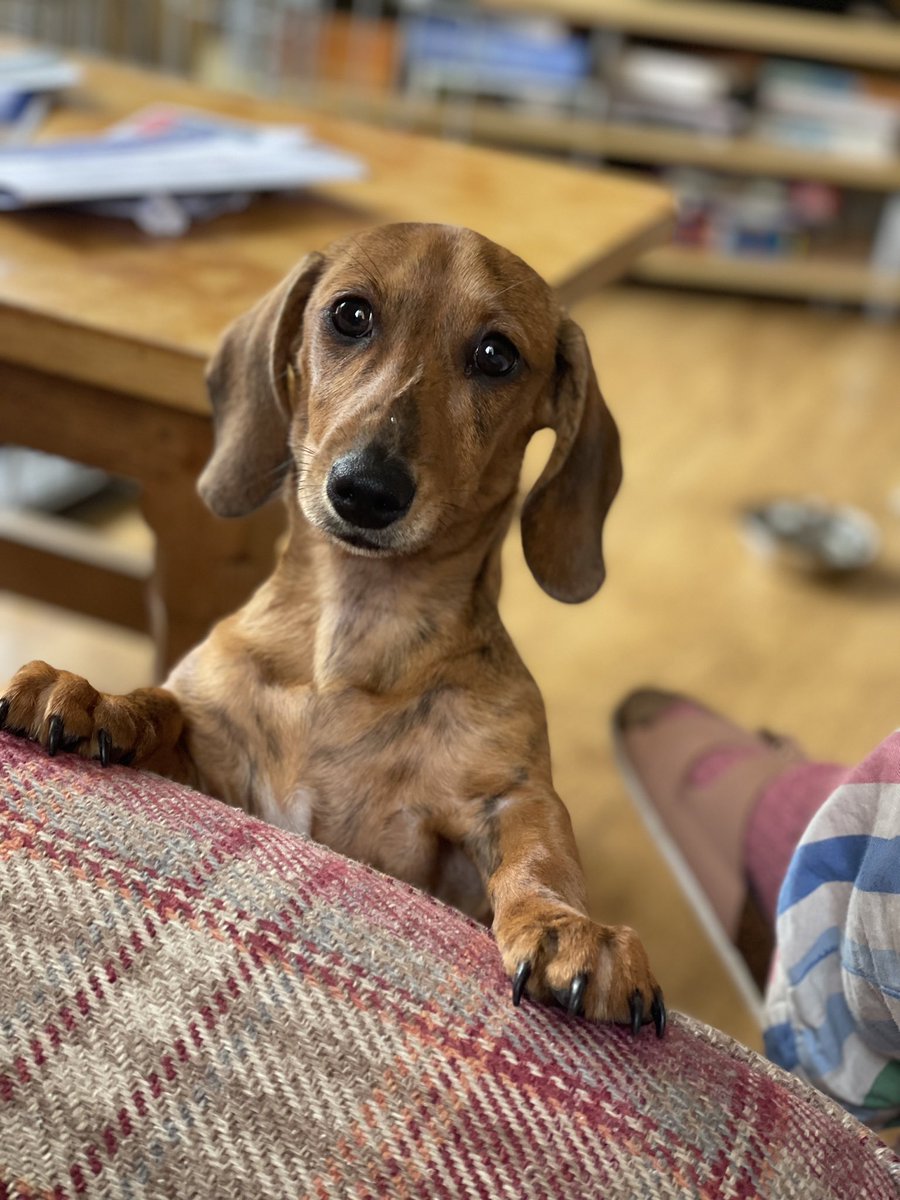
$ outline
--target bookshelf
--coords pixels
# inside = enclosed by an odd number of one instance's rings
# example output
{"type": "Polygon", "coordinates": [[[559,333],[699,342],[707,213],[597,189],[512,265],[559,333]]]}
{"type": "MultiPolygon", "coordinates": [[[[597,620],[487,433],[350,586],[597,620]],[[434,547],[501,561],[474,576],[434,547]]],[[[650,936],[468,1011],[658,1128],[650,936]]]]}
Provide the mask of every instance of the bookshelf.
{"type": "MultiPolygon", "coordinates": [[[[611,122],[580,115],[564,116],[536,114],[483,101],[461,104],[459,120],[475,137],[525,149],[548,150],[612,158],[622,162],[666,164],[714,168],[737,174],[766,174],[791,179],[815,179],[844,186],[888,193],[900,190],[900,158],[884,163],[804,151],[747,136],[717,137],[639,125],[611,122]]],[[[328,110],[348,113],[363,103],[376,120],[408,124],[421,132],[436,133],[453,124],[453,107],[427,98],[390,92],[375,92],[322,83],[316,86],[316,104],[328,110]]]]}
{"type": "Polygon", "coordinates": [[[900,23],[849,18],[801,10],[787,10],[759,4],[733,3],[723,0],[481,0],[483,9],[520,15],[524,13],[551,15],[572,24],[609,29],[682,43],[773,53],[886,70],[900,69],[900,23]]]}
{"type": "MultiPolygon", "coordinates": [[[[715,135],[650,124],[628,123],[588,111],[554,112],[466,97],[448,103],[424,95],[388,90],[359,99],[380,119],[431,132],[451,132],[506,146],[612,160],[627,167],[690,167],[736,177],[766,177],[784,181],[812,180],[852,192],[872,193],[885,198],[900,191],[900,155],[887,159],[859,157],[784,145],[753,134],[715,135]]],[[[887,78],[900,76],[900,21],[854,18],[726,0],[481,0],[482,11],[510,16],[551,16],[574,26],[605,32],[614,37],[648,39],[675,49],[707,49],[795,58],[881,72],[887,78]]],[[[730,257],[676,245],[652,253],[641,262],[640,276],[665,283],[865,303],[874,297],[893,305],[900,303],[900,285],[873,274],[863,249],[855,257],[771,258],[730,257]]],[[[323,89],[322,103],[348,111],[347,89],[323,89]]]]}
{"type": "Polygon", "coordinates": [[[725,257],[686,247],[669,246],[644,256],[632,271],[635,277],[651,282],[684,285],[713,290],[726,289],[749,293],[798,299],[816,297],[851,303],[879,305],[891,308],[900,307],[900,278],[876,275],[865,262],[834,256],[811,257],[795,260],[725,257]]]}

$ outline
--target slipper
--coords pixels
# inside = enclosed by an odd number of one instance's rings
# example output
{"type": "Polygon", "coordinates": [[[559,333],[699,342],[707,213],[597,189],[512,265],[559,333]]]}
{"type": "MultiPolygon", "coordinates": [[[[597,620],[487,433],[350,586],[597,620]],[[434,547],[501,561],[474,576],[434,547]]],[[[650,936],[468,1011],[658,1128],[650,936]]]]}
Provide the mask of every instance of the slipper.
{"type": "Polygon", "coordinates": [[[618,764],[630,793],[740,992],[753,1012],[761,1014],[761,999],[774,946],[774,933],[752,891],[745,868],[744,845],[747,826],[757,802],[769,784],[793,766],[808,761],[796,742],[765,730],[748,731],[692,699],[667,691],[645,687],[629,694],[617,707],[612,717],[612,733],[618,764]]]}

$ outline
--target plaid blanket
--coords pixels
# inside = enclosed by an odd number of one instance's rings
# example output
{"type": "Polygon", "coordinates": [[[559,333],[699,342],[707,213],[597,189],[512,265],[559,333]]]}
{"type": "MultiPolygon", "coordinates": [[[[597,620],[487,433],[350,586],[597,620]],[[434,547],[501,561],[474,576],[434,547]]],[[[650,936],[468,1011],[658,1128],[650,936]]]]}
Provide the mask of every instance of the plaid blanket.
{"type": "Polygon", "coordinates": [[[794,854],[780,894],[777,921],[778,952],[766,998],[766,1051],[772,1059],[828,1093],[872,1126],[882,1130],[900,1121],[900,734],[890,736],[838,786],[812,820],[794,854]]]}
{"type": "Polygon", "coordinates": [[[527,1003],[515,1010],[488,932],[414,890],[206,798],[146,774],[45,755],[24,742],[0,735],[0,1199],[91,1197],[234,1200],[269,1198],[462,1198],[548,1200],[751,1197],[880,1200],[900,1194],[900,1161],[839,1107],[728,1039],[681,1016],[663,1040],[599,1026],[527,1003]]]}

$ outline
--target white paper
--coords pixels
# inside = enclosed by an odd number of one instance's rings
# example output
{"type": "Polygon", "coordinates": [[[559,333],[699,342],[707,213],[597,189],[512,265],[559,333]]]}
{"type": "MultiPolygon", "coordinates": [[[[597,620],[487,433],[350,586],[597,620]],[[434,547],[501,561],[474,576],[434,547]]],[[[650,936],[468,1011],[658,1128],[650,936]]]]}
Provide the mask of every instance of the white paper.
{"type": "Polygon", "coordinates": [[[222,193],[286,190],[323,182],[349,181],[361,178],[367,169],[361,159],[333,147],[313,142],[303,128],[288,126],[259,126],[217,119],[214,115],[158,107],[130,119],[104,137],[42,144],[0,151],[0,209],[10,210],[43,205],[164,195],[204,195],[222,193]]]}

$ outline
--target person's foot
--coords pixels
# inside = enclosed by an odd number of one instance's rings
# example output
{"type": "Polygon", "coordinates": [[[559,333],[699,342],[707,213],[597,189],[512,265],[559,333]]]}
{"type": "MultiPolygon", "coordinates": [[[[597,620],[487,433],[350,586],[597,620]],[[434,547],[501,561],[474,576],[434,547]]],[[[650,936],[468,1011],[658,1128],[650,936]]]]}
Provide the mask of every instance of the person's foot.
{"type": "Polygon", "coordinates": [[[764,730],[750,732],[686,696],[645,687],[629,694],[613,713],[613,733],[620,765],[629,789],[713,938],[734,967],[734,955],[728,944],[737,945],[756,987],[763,986],[773,944],[773,934],[750,894],[745,859],[745,833],[758,799],[775,779],[807,758],[793,741],[764,730]]]}

